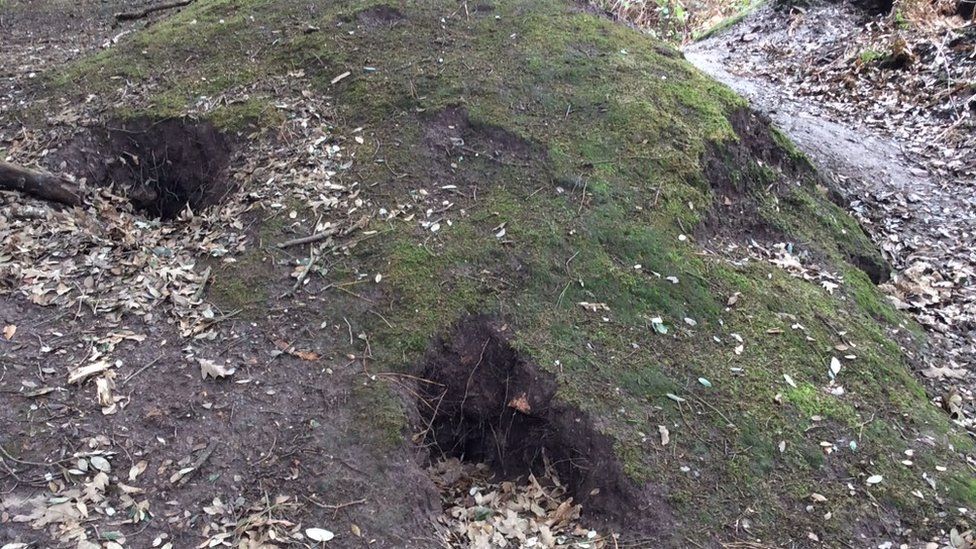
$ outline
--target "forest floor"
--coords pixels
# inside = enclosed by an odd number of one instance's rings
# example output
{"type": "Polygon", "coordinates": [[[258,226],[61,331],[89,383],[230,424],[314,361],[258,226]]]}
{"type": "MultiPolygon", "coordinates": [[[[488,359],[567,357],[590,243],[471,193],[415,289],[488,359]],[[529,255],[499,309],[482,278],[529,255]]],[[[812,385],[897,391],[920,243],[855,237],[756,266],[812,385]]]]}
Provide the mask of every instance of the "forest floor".
{"type": "MultiPolygon", "coordinates": [[[[972,430],[974,213],[966,163],[912,164],[890,135],[868,134],[765,79],[744,79],[730,43],[775,44],[742,37],[742,29],[792,24],[780,14],[766,11],[686,52],[692,62],[754,101],[846,190],[852,209],[899,272],[885,286],[933,335],[927,348],[916,349],[914,327],[876,298],[868,277],[886,278],[865,249],[855,222],[802,193],[797,211],[832,219],[836,234],[813,224],[809,240],[832,238],[829,252],[792,256],[785,242],[761,240],[747,255],[727,261],[723,228],[683,231],[682,217],[712,201],[664,178],[654,192],[643,174],[679,172],[680,163],[633,167],[657,154],[680,159],[684,140],[702,145],[706,138],[671,123],[675,142],[647,145],[660,131],[640,100],[628,102],[588,88],[609,74],[644,91],[649,58],[680,84],[653,90],[703,123],[725,96],[678,67],[675,52],[642,41],[580,11],[506,3],[399,9],[353,3],[346,11],[299,2],[210,2],[120,25],[113,14],[146,5],[136,0],[0,2],[0,145],[11,161],[103,179],[113,163],[139,170],[155,141],[191,141],[206,157],[171,148],[203,180],[230,166],[241,194],[196,197],[202,210],[188,213],[161,196],[123,199],[104,188],[88,211],[57,210],[16,195],[1,195],[0,380],[0,424],[0,548],[52,546],[115,549],[122,547],[495,547],[762,547],[773,538],[795,546],[881,545],[907,539],[961,547],[969,510],[948,503],[976,497],[966,429],[972,430]],[[550,376],[559,378],[562,403],[542,434],[599,463],[601,478],[565,478],[573,454],[510,483],[477,462],[436,458],[436,449],[460,441],[431,441],[442,400],[427,393],[458,388],[479,405],[527,414],[555,392],[550,376]],[[499,18],[538,40],[500,33],[545,61],[526,68],[528,85],[494,73],[480,55],[481,31],[499,18]],[[622,537],[599,510],[629,515],[614,451],[630,456],[627,475],[653,478],[641,501],[639,536],[622,537]],[[471,386],[474,369],[503,362],[536,391],[495,402],[479,395],[492,380],[471,386]],[[467,322],[445,335],[457,314],[494,304],[496,294],[506,323],[467,322]],[[552,130],[566,142],[574,179],[553,169],[539,142],[558,160],[560,143],[542,140],[552,130]],[[106,127],[122,113],[146,111],[181,120],[106,127]],[[421,31],[437,38],[412,45],[409,64],[385,54],[421,31]],[[529,28],[526,20],[555,18],[584,37],[529,28]],[[258,59],[279,71],[211,78],[258,59]],[[199,47],[231,43],[231,59],[199,59],[199,47]],[[905,363],[931,388],[935,406],[923,406],[905,363]],[[389,115],[356,123],[341,101],[389,115]],[[59,90],[86,89],[86,96],[38,95],[37,78],[59,90]],[[503,92],[478,97],[479,78],[499,78],[503,92]],[[530,112],[522,119],[493,118],[496,96],[505,109],[530,112]],[[278,245],[312,234],[328,235],[310,247],[278,245]],[[864,253],[866,274],[836,259],[864,253]],[[145,70],[142,57],[188,70],[145,70]],[[548,72],[556,55],[566,55],[566,74],[548,72]],[[943,399],[961,431],[944,429],[943,399]],[[450,368],[475,365],[464,386],[450,368]],[[538,372],[518,353],[527,347],[537,354],[538,372]],[[387,254],[373,261],[359,254],[369,245],[387,254]],[[472,113],[452,105],[457,93],[467,96],[472,113]],[[591,412],[615,442],[588,425],[591,412]],[[644,217],[644,205],[677,227],[644,217]],[[570,44],[553,54],[545,48],[558,38],[570,44]],[[42,124],[18,116],[43,111],[42,124]],[[519,328],[518,352],[506,341],[519,328]],[[242,34],[222,39],[225,24],[242,34]]],[[[735,127],[761,148],[777,146],[735,127]]]]}

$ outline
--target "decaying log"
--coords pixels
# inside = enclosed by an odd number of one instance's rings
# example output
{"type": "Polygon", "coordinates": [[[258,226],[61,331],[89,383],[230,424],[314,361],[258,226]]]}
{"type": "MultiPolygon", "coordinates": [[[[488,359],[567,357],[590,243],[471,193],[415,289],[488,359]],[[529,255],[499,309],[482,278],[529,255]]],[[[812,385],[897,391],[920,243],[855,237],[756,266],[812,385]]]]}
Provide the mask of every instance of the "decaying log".
{"type": "Polygon", "coordinates": [[[115,14],[116,19],[119,21],[128,21],[142,19],[156,12],[175,8],[184,7],[192,3],[195,0],[181,0],[157,5],[148,7],[142,10],[131,12],[123,12],[115,14]]]}
{"type": "Polygon", "coordinates": [[[30,169],[0,161],[0,190],[16,191],[42,199],[72,206],[83,204],[84,193],[78,185],[65,177],[45,172],[30,169]]]}

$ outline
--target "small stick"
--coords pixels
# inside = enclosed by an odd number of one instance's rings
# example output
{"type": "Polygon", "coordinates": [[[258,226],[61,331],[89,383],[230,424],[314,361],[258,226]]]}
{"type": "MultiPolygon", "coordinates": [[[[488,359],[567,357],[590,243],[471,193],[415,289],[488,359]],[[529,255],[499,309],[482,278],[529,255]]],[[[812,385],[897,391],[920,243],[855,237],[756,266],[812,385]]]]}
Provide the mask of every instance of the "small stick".
{"type": "Polygon", "coordinates": [[[193,474],[197,472],[202,465],[209,459],[219,444],[218,442],[211,442],[192,465],[192,470],[187,473],[186,475],[179,479],[178,484],[181,485],[185,484],[193,474]]]}
{"type": "Polygon", "coordinates": [[[298,238],[286,241],[278,244],[278,248],[283,249],[294,246],[317,242],[325,239],[336,234],[338,232],[333,228],[305,237],[298,238]]]}
{"type": "Polygon", "coordinates": [[[153,360],[135,372],[124,379],[119,385],[121,386],[123,385],[132,379],[158,362],[162,357],[158,357],[153,360]]]}
{"type": "Polygon", "coordinates": [[[322,503],[315,499],[309,496],[305,496],[307,500],[314,505],[320,508],[334,511],[333,512],[333,519],[337,516],[339,510],[352,506],[367,503],[365,498],[340,504],[332,505],[322,503]]]}
{"type": "Polygon", "coordinates": [[[292,288],[281,296],[282,298],[289,297],[297,292],[308,277],[314,267],[320,256],[315,254],[313,249],[313,252],[310,256],[308,266],[300,274],[292,288]]]}

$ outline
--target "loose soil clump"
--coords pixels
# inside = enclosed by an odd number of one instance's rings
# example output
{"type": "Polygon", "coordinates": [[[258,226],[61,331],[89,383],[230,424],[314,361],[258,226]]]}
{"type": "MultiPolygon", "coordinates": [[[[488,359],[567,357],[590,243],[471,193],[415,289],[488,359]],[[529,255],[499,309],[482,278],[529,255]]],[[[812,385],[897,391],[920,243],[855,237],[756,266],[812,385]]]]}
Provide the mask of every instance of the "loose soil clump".
{"type": "Polygon", "coordinates": [[[75,139],[59,155],[70,172],[87,179],[90,185],[101,187],[115,186],[130,200],[134,208],[153,218],[175,219],[188,207],[196,212],[221,202],[234,189],[226,173],[233,149],[230,139],[208,122],[179,118],[157,120],[138,118],[96,129],[75,139]]]}
{"type": "Polygon", "coordinates": [[[670,522],[663,502],[658,501],[648,488],[639,487],[625,475],[614,453],[612,440],[598,431],[585,413],[556,399],[557,384],[554,378],[518,352],[507,342],[504,326],[498,327],[489,317],[473,316],[461,320],[451,333],[438,339],[429,350],[421,375],[429,382],[421,386],[422,397],[418,404],[421,416],[429,428],[426,441],[431,447],[432,458],[456,458],[473,463],[484,462],[501,478],[513,480],[533,474],[543,479],[546,468],[553,468],[573,499],[582,504],[587,520],[627,526],[627,532],[647,534],[658,533],[670,522]]]}

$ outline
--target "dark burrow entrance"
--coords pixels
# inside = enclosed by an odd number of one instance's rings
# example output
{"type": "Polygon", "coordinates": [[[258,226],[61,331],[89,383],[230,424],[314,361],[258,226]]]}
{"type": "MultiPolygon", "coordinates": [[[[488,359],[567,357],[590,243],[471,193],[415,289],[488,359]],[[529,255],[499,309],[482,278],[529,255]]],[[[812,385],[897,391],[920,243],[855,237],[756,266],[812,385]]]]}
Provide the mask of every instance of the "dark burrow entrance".
{"type": "Polygon", "coordinates": [[[657,532],[668,523],[663,505],[626,476],[615,455],[612,439],[596,430],[588,415],[555,399],[557,384],[553,376],[541,370],[509,344],[504,329],[490,317],[472,316],[460,320],[450,333],[437,339],[429,349],[421,375],[429,382],[421,384],[420,416],[428,428],[426,440],[432,460],[451,457],[474,463],[485,463],[502,480],[524,479],[531,473],[542,479],[547,466],[552,467],[575,501],[581,504],[586,521],[610,525],[630,533],[646,535],[657,532]]]}
{"type": "Polygon", "coordinates": [[[175,219],[188,207],[195,213],[222,201],[233,189],[226,171],[233,149],[231,141],[209,122],[180,118],[161,119],[136,118],[97,128],[77,138],[58,154],[73,174],[86,178],[91,186],[114,186],[118,192],[127,197],[136,209],[153,218],[175,219]]]}

